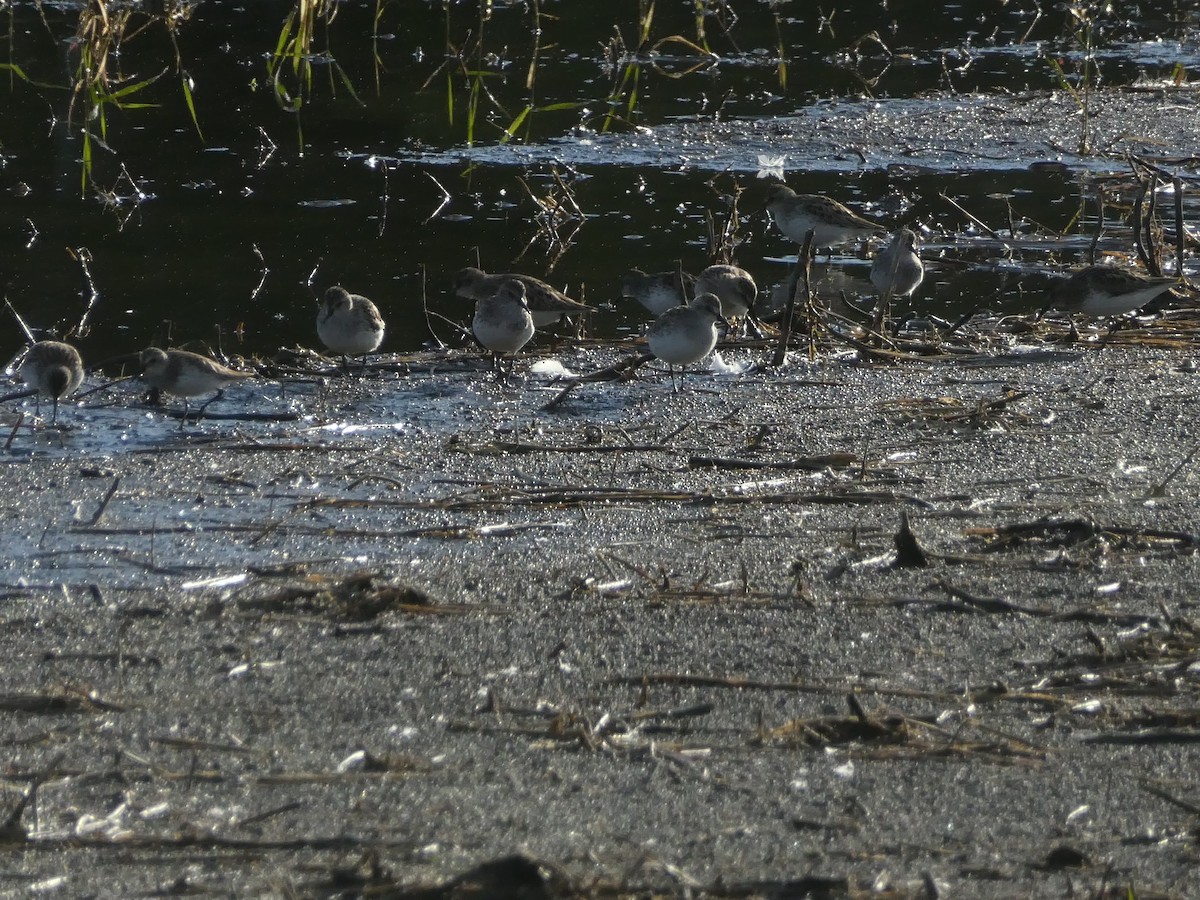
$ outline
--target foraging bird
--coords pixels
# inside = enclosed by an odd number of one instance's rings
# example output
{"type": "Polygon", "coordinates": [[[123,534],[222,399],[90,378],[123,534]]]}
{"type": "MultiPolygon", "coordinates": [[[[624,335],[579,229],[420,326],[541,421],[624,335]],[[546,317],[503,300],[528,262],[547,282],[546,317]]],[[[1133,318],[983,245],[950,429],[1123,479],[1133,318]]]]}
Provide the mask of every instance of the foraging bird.
{"type": "Polygon", "coordinates": [[[527,303],[527,288],[524,282],[513,277],[501,282],[496,292],[477,301],[472,326],[473,333],[477,341],[493,354],[493,368],[500,372],[500,353],[510,353],[509,375],[515,363],[515,354],[533,337],[535,329],[534,321],[527,303]]]}
{"type": "Polygon", "coordinates": [[[56,424],[59,400],[76,390],[82,382],[84,376],[83,363],[79,352],[71,345],[56,341],[40,341],[30,347],[20,368],[19,375],[24,383],[36,389],[37,404],[40,412],[40,398],[44,396],[52,399],[53,405],[52,424],[56,424]]]}
{"type": "Polygon", "coordinates": [[[562,316],[574,313],[585,313],[591,311],[591,307],[574,300],[540,279],[519,273],[507,274],[488,274],[478,268],[468,267],[459,271],[454,278],[454,291],[458,296],[479,301],[492,297],[504,282],[514,280],[521,282],[525,289],[527,308],[536,327],[543,327],[558,321],[562,316]]]}
{"type": "Polygon", "coordinates": [[[158,348],[148,348],[139,355],[142,368],[141,379],[151,386],[183,398],[184,410],[180,425],[187,419],[189,407],[187,398],[215,391],[215,395],[202,405],[197,415],[197,422],[208,406],[223,396],[223,388],[228,385],[255,377],[255,373],[236,371],[202,355],[182,350],[164,351],[158,348]]]}
{"type": "Polygon", "coordinates": [[[870,272],[870,280],[882,298],[900,298],[910,296],[922,283],[924,275],[924,266],[915,249],[916,235],[912,230],[904,228],[895,233],[890,243],[875,255],[870,272]]]}
{"type": "Polygon", "coordinates": [[[1179,279],[1172,277],[1156,278],[1139,274],[1121,267],[1109,265],[1093,265],[1078,270],[1066,278],[1058,279],[1049,292],[1049,302],[1042,312],[1054,308],[1070,313],[1080,312],[1093,317],[1121,316],[1139,309],[1168,290],[1179,279]]]}
{"type": "Polygon", "coordinates": [[[746,270],[730,265],[712,265],[703,270],[696,278],[694,295],[698,297],[706,293],[715,294],[720,301],[721,313],[727,318],[740,318],[747,315],[753,309],[758,293],[758,288],[752,276],[746,270]]]}
{"type": "Polygon", "coordinates": [[[870,280],[879,294],[873,319],[873,326],[876,332],[882,332],[885,321],[889,319],[891,302],[894,298],[908,296],[918,288],[924,278],[924,266],[915,249],[916,234],[905,227],[896,232],[890,243],[875,255],[870,272],[870,280]]]}
{"type": "Polygon", "coordinates": [[[728,328],[728,323],[723,315],[719,298],[710,292],[698,295],[688,306],[678,306],[666,311],[648,328],[647,337],[650,351],[659,359],[667,363],[674,391],[678,393],[679,385],[675,383],[674,366],[681,366],[680,385],[687,365],[702,359],[714,350],[718,339],[718,325],[728,328]]]}
{"type": "Polygon", "coordinates": [[[621,278],[621,296],[634,299],[655,316],[661,315],[671,308],[681,305],[686,305],[688,289],[697,282],[694,277],[686,273],[676,271],[653,273],[647,273],[635,268],[621,278]]]}
{"type": "Polygon", "coordinates": [[[765,205],[778,229],[791,241],[802,245],[808,230],[814,230],[812,249],[830,247],[868,237],[883,230],[879,225],[858,215],[837,201],[820,195],[798,194],[787,185],[779,183],[769,188],[765,205]]]}
{"type": "Polygon", "coordinates": [[[326,291],[316,319],[318,335],[323,343],[332,351],[342,355],[344,368],[349,356],[363,356],[365,365],[365,356],[379,348],[384,336],[385,323],[374,303],[363,296],[351,293],[340,286],[332,286],[326,291]]]}

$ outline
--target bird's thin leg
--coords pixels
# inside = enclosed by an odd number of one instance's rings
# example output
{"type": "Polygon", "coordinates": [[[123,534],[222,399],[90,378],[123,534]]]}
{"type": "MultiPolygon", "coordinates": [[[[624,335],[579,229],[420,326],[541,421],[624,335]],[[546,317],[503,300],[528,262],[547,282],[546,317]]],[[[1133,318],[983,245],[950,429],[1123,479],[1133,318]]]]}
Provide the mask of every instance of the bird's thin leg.
{"type": "Polygon", "coordinates": [[[58,399],[59,399],[56,394],[53,399],[52,425],[57,425],[58,399]]]}
{"type": "Polygon", "coordinates": [[[516,357],[516,351],[509,355],[507,371],[505,372],[502,380],[506,385],[510,383],[514,373],[516,357]]]}
{"type": "Polygon", "coordinates": [[[884,328],[890,317],[890,308],[892,296],[892,292],[890,288],[880,296],[873,320],[873,328],[876,333],[882,336],[884,332],[884,328]]]}
{"type": "Polygon", "coordinates": [[[1116,316],[1113,320],[1108,331],[1100,341],[1102,345],[1108,343],[1109,339],[1113,337],[1119,330],[1132,326],[1132,319],[1121,316],[1116,316]]]}
{"type": "Polygon", "coordinates": [[[199,421],[204,415],[206,409],[210,405],[223,397],[223,389],[219,389],[214,395],[214,396],[204,403],[200,408],[197,414],[196,422],[198,423],[199,421]]]}
{"type": "Polygon", "coordinates": [[[179,429],[182,430],[187,421],[189,410],[189,400],[184,396],[183,402],[184,406],[183,413],[180,419],[179,425],[179,429]]]}

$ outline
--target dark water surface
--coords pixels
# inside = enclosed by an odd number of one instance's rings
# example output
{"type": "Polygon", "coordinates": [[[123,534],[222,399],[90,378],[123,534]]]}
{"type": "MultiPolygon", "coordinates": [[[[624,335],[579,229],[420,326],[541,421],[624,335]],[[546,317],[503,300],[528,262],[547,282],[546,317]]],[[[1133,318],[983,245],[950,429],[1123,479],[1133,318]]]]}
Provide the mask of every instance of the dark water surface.
{"type": "MultiPolygon", "coordinates": [[[[1037,168],[999,144],[940,167],[880,165],[862,150],[881,143],[879,134],[847,124],[798,171],[795,133],[780,127],[777,154],[736,150],[743,134],[817,110],[885,109],[894,103],[980,105],[1020,92],[1060,90],[1054,62],[1072,79],[1085,57],[1078,32],[1061,8],[1036,13],[1032,4],[836,3],[823,16],[808,2],[712,4],[701,38],[691,2],[658,2],[646,46],[636,54],[638,4],[542,3],[540,19],[524,4],[496,4],[482,21],[478,4],[392,3],[375,23],[375,3],[342,3],[332,23],[317,26],[309,91],[287,65],[280,81],[288,97],[302,97],[299,113],[280,108],[266,71],[287,7],[204,0],[176,30],[181,64],[191,82],[200,134],[191,120],[167,31],[156,21],[110,56],[111,90],[163,73],[157,82],[125,98],[144,108],[107,109],[102,146],[97,118],[90,181],[83,187],[82,97],[71,111],[78,7],[18,2],[8,11],[12,36],[5,56],[29,81],[10,71],[0,94],[0,276],[12,303],[40,335],[69,332],[82,316],[89,293],[81,255],[99,296],[77,344],[92,361],[159,342],[220,341],[226,353],[269,354],[283,345],[314,345],[316,296],[337,282],[376,299],[391,327],[383,350],[414,350],[430,340],[422,304],[457,322],[468,322],[471,304],[450,295],[449,277],[466,264],[541,275],[595,305],[617,304],[595,315],[592,330],[611,337],[639,327],[641,312],[617,301],[617,279],[626,269],[706,266],[706,214],[725,217],[734,184],[744,187],[738,260],[765,285],[785,277],[790,247],[770,226],[761,207],[761,170],[777,170],[800,191],[823,191],[889,224],[914,224],[924,231],[927,257],[946,256],[913,301],[914,310],[943,313],[979,303],[1003,311],[1029,308],[1028,292],[990,264],[1014,255],[998,244],[956,253],[973,235],[937,194],[946,192],[997,229],[1008,230],[1009,212],[1028,237],[1065,230],[1077,237],[1055,243],[1056,261],[1070,261],[1087,242],[1090,213],[1077,216],[1089,187],[1076,166],[1037,168]],[[714,164],[673,150],[681,126],[732,152],[714,164]],[[566,189],[585,217],[565,216],[556,234],[539,225],[537,198],[563,204],[566,189]],[[532,107],[502,152],[496,147],[525,107],[532,107]],[[462,61],[447,56],[448,45],[470,52],[462,61]]],[[[1143,2],[1137,21],[1102,16],[1093,32],[1100,87],[1185,81],[1199,69],[1196,4],[1143,2]]],[[[864,286],[865,260],[842,259],[849,282],[825,275],[829,289],[864,286]]],[[[24,339],[6,316],[4,353],[16,352],[24,339]]],[[[461,342],[449,326],[434,324],[441,338],[461,342]]],[[[1121,161],[1081,167],[1118,172],[1121,161]]],[[[1060,148],[1045,146],[1045,161],[1061,159],[1060,148]]]]}

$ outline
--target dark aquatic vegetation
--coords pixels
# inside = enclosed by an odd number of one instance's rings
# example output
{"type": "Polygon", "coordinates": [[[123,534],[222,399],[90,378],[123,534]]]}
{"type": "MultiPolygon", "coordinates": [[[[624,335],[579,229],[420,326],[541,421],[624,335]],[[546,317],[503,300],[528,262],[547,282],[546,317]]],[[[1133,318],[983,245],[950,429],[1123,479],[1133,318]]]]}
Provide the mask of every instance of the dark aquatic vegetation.
{"type": "MultiPolygon", "coordinates": [[[[427,314],[466,326],[473,308],[441,287],[476,253],[490,269],[533,276],[592,308],[615,300],[628,269],[701,271],[710,262],[735,263],[763,285],[787,278],[778,255],[795,253],[770,226],[759,171],[785,176],[799,193],[827,197],[874,223],[919,225],[932,252],[953,255],[955,266],[908,306],[961,311],[983,295],[1010,312],[1024,303],[1020,280],[994,277],[996,246],[1017,247],[1028,269],[1077,258],[1103,220],[1102,252],[1121,248],[1114,221],[1133,199],[1117,182],[1106,182],[1099,211],[1092,173],[1108,179],[1119,166],[1098,156],[1048,159],[1047,144],[1076,145],[1078,124],[1064,112],[1121,83],[1180,81],[1168,49],[1145,61],[1137,47],[1181,45],[1196,33],[1196,15],[1149,2],[1135,25],[1092,11],[956,8],[917,29],[873,3],[845,3],[834,16],[785,4],[638,4],[635,17],[595,4],[295,4],[280,19],[216,0],[207,3],[11,5],[4,166],[15,188],[0,200],[9,214],[9,296],[21,310],[37,309],[37,328],[64,334],[79,317],[78,273],[60,264],[64,246],[86,265],[98,298],[80,343],[89,358],[115,356],[151,342],[233,334],[245,355],[313,341],[308,283],[387,284],[393,296],[425,299],[389,310],[392,351],[415,350],[428,335],[427,314]],[[940,143],[935,128],[949,117],[974,143],[940,143]],[[1025,128],[999,152],[988,141],[996,123],[1025,128]],[[952,170],[956,210],[937,198],[952,170]],[[75,192],[82,181],[84,196],[69,205],[49,201],[75,192]],[[52,47],[67,46],[67,68],[52,47]]],[[[588,317],[593,335],[613,338],[639,326],[639,312],[618,310],[588,317]]],[[[856,253],[833,259],[860,286],[864,260],[856,253]]],[[[1123,133],[1100,118],[1113,104],[1089,110],[1088,127],[1123,133]]],[[[1143,221],[1166,222],[1172,210],[1148,202],[1143,221]]]]}

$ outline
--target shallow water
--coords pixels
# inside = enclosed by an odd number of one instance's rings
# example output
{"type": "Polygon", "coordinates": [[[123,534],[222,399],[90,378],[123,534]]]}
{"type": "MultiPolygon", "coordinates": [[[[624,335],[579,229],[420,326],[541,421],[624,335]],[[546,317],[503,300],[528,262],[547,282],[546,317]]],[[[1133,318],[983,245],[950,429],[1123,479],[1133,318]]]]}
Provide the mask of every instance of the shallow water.
{"type": "MultiPolygon", "coordinates": [[[[376,299],[390,325],[384,351],[411,351],[432,341],[423,307],[465,325],[471,304],[450,294],[449,276],[465,264],[537,273],[599,308],[589,327],[601,337],[635,333],[643,323],[639,308],[617,301],[617,279],[628,268],[704,267],[706,216],[724,217],[734,185],[746,188],[737,258],[765,287],[784,278],[795,250],[774,232],[761,208],[761,171],[781,173],[799,190],[826,192],[887,224],[912,224],[924,233],[931,271],[908,311],[953,315],[980,303],[1000,312],[1028,311],[1040,287],[1021,278],[1041,266],[1074,261],[1090,239],[1092,179],[1129,168],[1119,159],[1076,154],[1040,140],[1042,125],[1075,139],[1074,101],[1059,102],[1052,117],[1013,103],[1012,91],[1057,89],[1051,58],[1072,74],[1082,56],[1058,9],[1039,17],[1012,4],[980,12],[971,4],[949,5],[939,17],[923,16],[924,4],[840,3],[828,21],[798,4],[747,4],[716,4],[704,27],[712,59],[674,40],[629,58],[609,42],[616,28],[631,45],[636,31],[632,16],[592,4],[545,4],[533,89],[526,86],[535,24],[525,6],[498,4],[484,23],[470,4],[385,12],[373,37],[372,4],[343,5],[315,45],[333,56],[314,59],[314,83],[298,115],[281,109],[270,92],[264,61],[278,39],[280,21],[238,5],[215,0],[198,5],[178,30],[181,59],[192,84],[202,140],[191,122],[161,27],[129,40],[112,62],[129,84],[168,69],[159,81],[132,98],[155,106],[108,111],[103,146],[95,146],[91,184],[81,192],[80,113],[69,119],[77,7],[16,5],[11,59],[35,85],[10,76],[0,99],[0,228],[7,296],[39,335],[70,331],[83,315],[93,283],[98,296],[77,341],[90,363],[158,343],[197,342],[233,355],[269,355],[282,346],[313,345],[316,296],[335,281],[376,299]],[[447,39],[456,47],[483,33],[480,79],[497,102],[484,100],[467,145],[472,61],[442,71],[447,39]],[[602,135],[605,101],[632,58],[640,62],[637,102],[602,135]],[[551,231],[539,227],[534,197],[562,202],[556,171],[584,215],[551,231]],[[949,194],[1007,239],[988,237],[938,197],[949,194]],[[497,141],[527,103],[538,107],[511,143],[497,141]],[[940,121],[955,124],[945,135],[924,135],[940,121]],[[859,41],[873,30],[886,42],[859,41]],[[1022,240],[1007,234],[1011,215],[1022,240]]],[[[1096,34],[1102,85],[1157,84],[1196,63],[1197,13],[1165,2],[1145,4],[1138,22],[1106,21],[1096,34]]],[[[867,261],[859,250],[818,269],[824,288],[862,294],[867,261]]],[[[698,41],[691,3],[658,4],[650,44],[678,34],[698,41]]],[[[1129,252],[1127,230],[1112,229],[1101,246],[1129,252]]],[[[460,347],[464,339],[434,317],[436,339],[460,347]]],[[[22,336],[6,327],[12,353],[22,336]]],[[[1169,155],[1185,148],[1147,145],[1169,155]]]]}

